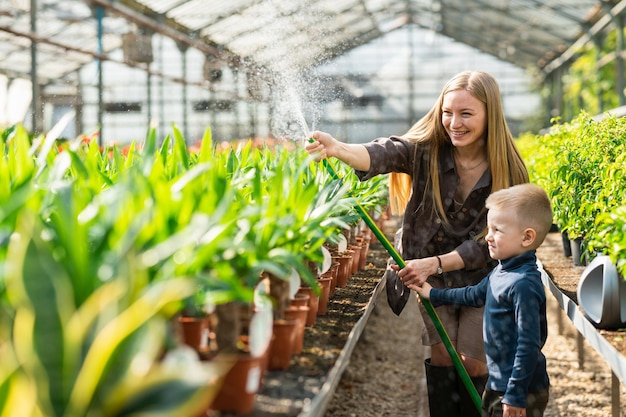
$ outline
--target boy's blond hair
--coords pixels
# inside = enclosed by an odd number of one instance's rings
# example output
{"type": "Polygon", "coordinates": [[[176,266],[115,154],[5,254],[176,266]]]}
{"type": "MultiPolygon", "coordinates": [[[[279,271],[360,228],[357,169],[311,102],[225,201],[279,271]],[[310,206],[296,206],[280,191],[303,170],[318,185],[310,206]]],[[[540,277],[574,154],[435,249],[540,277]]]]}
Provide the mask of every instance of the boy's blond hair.
{"type": "Polygon", "coordinates": [[[526,183],[499,190],[491,194],[487,199],[485,205],[487,209],[513,209],[518,224],[522,229],[531,228],[535,230],[536,234],[536,238],[532,250],[540,246],[551,228],[553,218],[550,200],[545,190],[536,184],[526,183]]]}

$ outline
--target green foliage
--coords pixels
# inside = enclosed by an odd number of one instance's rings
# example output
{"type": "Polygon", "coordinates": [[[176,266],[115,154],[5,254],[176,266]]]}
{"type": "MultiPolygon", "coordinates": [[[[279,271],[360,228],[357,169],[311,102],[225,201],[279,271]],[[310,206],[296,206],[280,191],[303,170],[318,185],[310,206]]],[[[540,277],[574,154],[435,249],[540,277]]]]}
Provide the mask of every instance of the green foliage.
{"type": "Polygon", "coordinates": [[[585,111],[591,114],[599,114],[605,110],[617,107],[619,102],[615,81],[617,79],[614,55],[616,48],[617,30],[613,29],[602,41],[601,47],[593,43],[588,43],[580,49],[576,58],[568,69],[567,73],[562,77],[563,83],[563,101],[566,105],[562,114],[565,120],[574,119],[580,112],[585,111]]]}
{"type": "Polygon", "coordinates": [[[142,269],[134,256],[125,256],[118,267],[119,274],[105,281],[79,304],[75,303],[75,286],[70,272],[55,260],[56,243],[44,238],[46,227],[34,213],[25,210],[20,216],[9,250],[11,265],[6,276],[8,303],[12,311],[12,320],[2,324],[13,330],[3,335],[3,360],[0,365],[0,390],[4,396],[2,416],[126,416],[129,411],[144,412],[156,407],[161,416],[175,416],[190,412],[198,413],[208,405],[200,393],[210,397],[216,393],[212,381],[228,369],[212,369],[198,362],[190,364],[195,370],[181,367],[172,369],[159,360],[164,344],[167,320],[176,310],[178,301],[192,294],[194,286],[190,279],[172,279],[145,287],[142,269]],[[201,377],[191,380],[187,374],[206,367],[201,377]],[[168,395],[173,390],[180,395],[168,395]]]}
{"type": "Polygon", "coordinates": [[[582,238],[586,241],[585,250],[587,255],[593,256],[597,253],[615,253],[615,242],[620,242],[623,238],[616,219],[607,214],[619,207],[626,203],[626,185],[624,172],[626,147],[626,119],[609,116],[599,121],[582,112],[571,124],[556,124],[546,135],[527,136],[520,138],[519,147],[529,169],[531,180],[544,187],[551,198],[555,224],[572,239],[582,238]],[[605,222],[611,223],[610,228],[605,222]]]}
{"type": "Polygon", "coordinates": [[[385,203],[386,182],[371,181],[367,185],[356,182],[350,169],[342,173],[346,183],[333,179],[301,149],[283,145],[255,147],[249,140],[226,149],[214,146],[207,128],[199,152],[190,153],[177,126],[160,145],[152,128],[143,143],[102,149],[93,141],[82,138],[60,142],[50,137],[31,138],[20,125],[3,132],[0,149],[0,342],[3,354],[0,369],[0,414],[10,416],[116,416],[135,414],[167,416],[193,415],[210,400],[225,369],[204,369],[199,377],[190,381],[185,367],[168,368],[159,360],[168,338],[167,322],[184,307],[200,309],[203,303],[251,302],[262,272],[266,271],[286,280],[295,269],[306,282],[316,285],[307,263],[323,261],[321,246],[349,227],[356,217],[353,207],[355,199],[373,211],[385,203]],[[173,389],[178,395],[165,395],[165,389],[173,389]]]}

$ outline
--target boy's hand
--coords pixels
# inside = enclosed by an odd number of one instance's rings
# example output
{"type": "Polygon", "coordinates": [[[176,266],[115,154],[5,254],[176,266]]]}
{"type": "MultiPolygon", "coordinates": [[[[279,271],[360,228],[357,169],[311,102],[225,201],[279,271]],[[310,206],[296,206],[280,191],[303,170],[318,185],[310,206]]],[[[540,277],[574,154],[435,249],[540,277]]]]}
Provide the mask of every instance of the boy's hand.
{"type": "Polygon", "coordinates": [[[507,404],[502,403],[502,407],[503,413],[503,417],[526,417],[526,409],[524,408],[515,407],[507,404]]]}
{"type": "Polygon", "coordinates": [[[411,289],[415,290],[420,296],[426,299],[430,299],[430,292],[432,288],[432,287],[429,283],[425,282],[420,286],[416,286],[412,288],[411,289]]]}

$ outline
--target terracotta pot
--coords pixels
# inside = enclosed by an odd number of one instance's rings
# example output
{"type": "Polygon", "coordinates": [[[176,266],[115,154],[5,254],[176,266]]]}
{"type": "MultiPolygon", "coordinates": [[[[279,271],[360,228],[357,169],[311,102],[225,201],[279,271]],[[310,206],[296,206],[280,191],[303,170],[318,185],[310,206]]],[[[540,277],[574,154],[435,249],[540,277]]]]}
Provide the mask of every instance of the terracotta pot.
{"type": "MultiPolygon", "coordinates": [[[[261,384],[262,368],[263,357],[255,357],[248,353],[240,353],[236,355],[235,364],[226,375],[219,391],[210,407],[213,410],[224,412],[232,412],[238,414],[249,414],[254,408],[255,398],[261,384]]],[[[218,357],[214,360],[221,360],[218,357]]]]}
{"type": "Polygon", "coordinates": [[[306,326],[311,326],[315,324],[316,320],[317,313],[319,306],[319,296],[315,293],[311,287],[302,286],[298,289],[298,293],[308,294],[310,298],[309,301],[309,310],[307,318],[306,326]]]}
{"type": "Polygon", "coordinates": [[[305,328],[309,310],[308,304],[307,306],[291,306],[285,310],[285,319],[293,319],[297,320],[296,333],[292,351],[293,354],[299,354],[302,352],[304,341],[305,328]]]}
{"type": "Polygon", "coordinates": [[[359,269],[363,269],[365,266],[368,254],[369,247],[369,243],[365,240],[361,246],[360,262],[359,269]]]}
{"type": "Polygon", "coordinates": [[[340,263],[337,274],[337,283],[336,287],[342,288],[346,286],[348,281],[352,274],[352,261],[353,259],[351,250],[346,250],[343,254],[338,257],[340,263]]]}
{"type": "Polygon", "coordinates": [[[360,267],[361,247],[362,246],[357,245],[353,245],[349,247],[353,252],[352,256],[353,256],[352,267],[351,274],[355,274],[359,271],[360,267]]]}
{"type": "Polygon", "coordinates": [[[330,289],[332,281],[332,276],[328,273],[326,273],[321,275],[317,282],[321,285],[322,292],[319,297],[318,310],[317,315],[325,315],[327,312],[327,308],[330,295],[330,289]],[[328,277],[323,275],[328,274],[328,277]]]}
{"type": "MultiPolygon", "coordinates": [[[[259,356],[260,360],[259,364],[261,369],[260,383],[259,390],[261,389],[268,367],[269,359],[269,354],[270,346],[268,346],[265,350],[261,356],[259,356]]],[[[244,346],[243,350],[246,352],[250,352],[249,347],[249,335],[241,335],[240,338],[241,342],[244,346]]],[[[274,336],[272,334],[272,339],[274,336]]]]}
{"type": "Polygon", "coordinates": [[[308,307],[310,299],[310,297],[308,294],[300,293],[296,293],[294,297],[290,300],[291,306],[304,306],[308,307]]]}
{"type": "Polygon", "coordinates": [[[330,272],[332,279],[330,287],[329,296],[329,298],[333,296],[334,295],[337,284],[338,272],[340,264],[338,258],[338,256],[334,256],[332,257],[333,261],[331,267],[328,272],[330,272]]]}
{"type": "Polygon", "coordinates": [[[208,317],[200,317],[178,316],[178,322],[181,330],[182,342],[199,352],[206,352],[209,347],[209,335],[210,333],[208,317]]]}
{"type": "Polygon", "coordinates": [[[284,370],[289,367],[297,332],[297,320],[293,319],[280,319],[273,322],[273,336],[269,349],[268,370],[284,370]]]}

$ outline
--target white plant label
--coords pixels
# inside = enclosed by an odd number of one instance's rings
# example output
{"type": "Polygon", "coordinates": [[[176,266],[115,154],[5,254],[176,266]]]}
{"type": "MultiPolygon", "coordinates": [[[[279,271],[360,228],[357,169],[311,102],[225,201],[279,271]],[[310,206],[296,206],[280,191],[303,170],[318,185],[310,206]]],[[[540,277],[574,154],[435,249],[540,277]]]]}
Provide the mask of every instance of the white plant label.
{"type": "Polygon", "coordinates": [[[338,252],[341,253],[347,250],[347,241],[344,235],[340,235],[339,239],[341,240],[338,243],[338,252]]]}
{"type": "Polygon", "coordinates": [[[324,258],[320,274],[327,272],[330,268],[332,264],[332,256],[330,252],[326,247],[322,246],[322,250],[324,258]]]}

